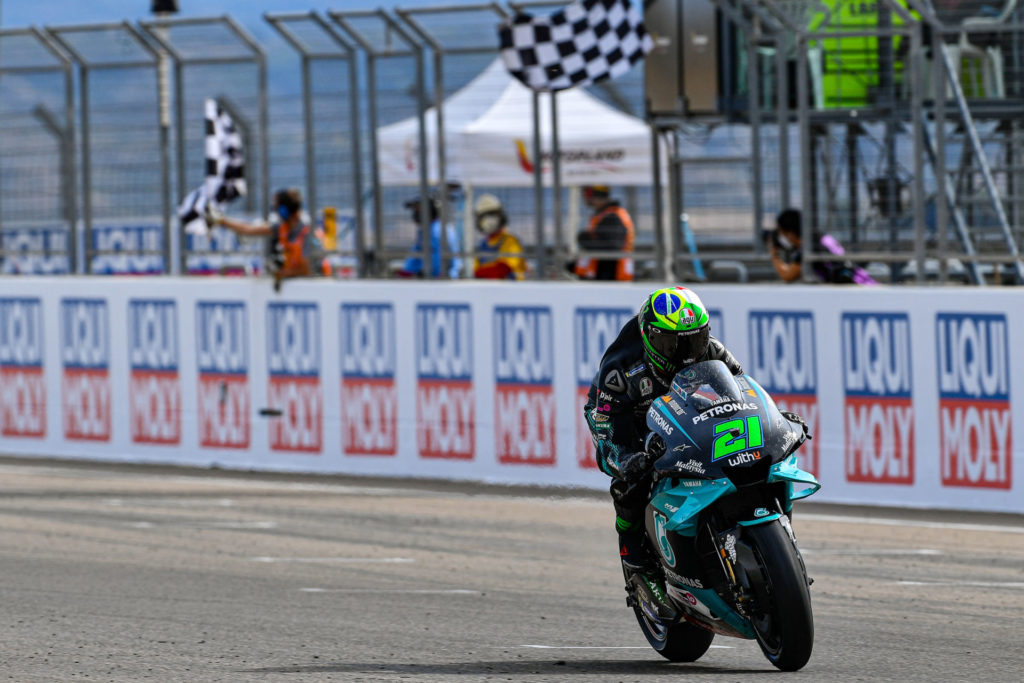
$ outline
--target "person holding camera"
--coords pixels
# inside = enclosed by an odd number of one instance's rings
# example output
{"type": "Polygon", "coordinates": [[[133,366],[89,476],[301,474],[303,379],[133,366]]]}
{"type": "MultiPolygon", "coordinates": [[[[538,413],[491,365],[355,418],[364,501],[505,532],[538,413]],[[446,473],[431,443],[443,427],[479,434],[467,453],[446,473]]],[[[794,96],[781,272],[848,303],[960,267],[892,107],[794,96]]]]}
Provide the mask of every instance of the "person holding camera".
{"type": "Polygon", "coordinates": [[[273,238],[273,248],[268,267],[275,280],[275,289],[279,289],[282,281],[286,278],[331,276],[331,269],[320,236],[302,218],[302,194],[296,187],[276,191],[274,198],[272,216],[273,222],[264,222],[252,224],[228,218],[210,208],[205,219],[211,225],[219,225],[229,229],[241,236],[268,236],[273,238]]]}
{"type": "MultiPolygon", "coordinates": [[[[801,214],[797,209],[787,208],[777,215],[775,229],[765,234],[765,239],[773,266],[780,279],[786,282],[793,282],[801,279],[803,255],[801,214]]],[[[872,285],[877,283],[864,269],[845,259],[837,260],[814,261],[812,269],[820,281],[833,284],[853,284],[872,285]]],[[[814,253],[826,253],[841,257],[845,255],[845,248],[830,234],[819,235],[814,233],[812,249],[814,253]]]]}

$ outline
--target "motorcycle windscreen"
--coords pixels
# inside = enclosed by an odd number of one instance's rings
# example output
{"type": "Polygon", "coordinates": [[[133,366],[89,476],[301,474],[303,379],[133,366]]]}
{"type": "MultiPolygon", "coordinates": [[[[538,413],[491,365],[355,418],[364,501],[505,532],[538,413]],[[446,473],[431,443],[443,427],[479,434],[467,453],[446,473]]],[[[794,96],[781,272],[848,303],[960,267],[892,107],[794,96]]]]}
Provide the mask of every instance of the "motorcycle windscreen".
{"type": "Polygon", "coordinates": [[[722,476],[722,469],[751,464],[766,458],[776,461],[790,439],[788,421],[784,420],[772,400],[756,382],[745,377],[734,377],[722,361],[704,361],[680,371],[673,380],[670,392],[654,401],[647,415],[647,426],[665,441],[665,454],[654,465],[661,474],[685,477],[716,478],[722,476]]]}

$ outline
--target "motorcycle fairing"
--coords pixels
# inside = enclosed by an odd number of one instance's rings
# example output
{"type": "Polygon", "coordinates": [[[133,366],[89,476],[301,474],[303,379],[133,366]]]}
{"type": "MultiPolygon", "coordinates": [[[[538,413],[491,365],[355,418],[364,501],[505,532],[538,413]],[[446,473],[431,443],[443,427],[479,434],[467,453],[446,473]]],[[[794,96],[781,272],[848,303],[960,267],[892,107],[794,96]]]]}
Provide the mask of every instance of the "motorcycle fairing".
{"type": "Polygon", "coordinates": [[[696,536],[699,513],[721,497],[737,490],[734,484],[727,478],[711,480],[663,478],[657,482],[650,504],[667,518],[666,529],[690,537],[696,536]]]}
{"type": "Polygon", "coordinates": [[[787,497],[783,503],[785,512],[789,512],[793,501],[808,497],[820,489],[821,485],[813,474],[798,468],[796,454],[792,454],[770,467],[767,483],[786,482],[787,497]],[[796,485],[805,485],[805,488],[797,490],[796,485]]]}

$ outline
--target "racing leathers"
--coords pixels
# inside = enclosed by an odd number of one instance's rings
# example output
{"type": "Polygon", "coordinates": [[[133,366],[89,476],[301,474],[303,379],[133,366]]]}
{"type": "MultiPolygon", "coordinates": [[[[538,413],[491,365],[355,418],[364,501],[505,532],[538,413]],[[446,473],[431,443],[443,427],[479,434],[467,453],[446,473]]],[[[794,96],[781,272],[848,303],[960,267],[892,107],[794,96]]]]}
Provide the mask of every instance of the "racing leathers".
{"type": "MultiPolygon", "coordinates": [[[[610,491],[617,516],[616,526],[620,539],[620,557],[627,567],[639,571],[649,565],[649,555],[643,543],[643,512],[648,499],[649,485],[642,485],[645,479],[649,482],[649,461],[643,452],[645,439],[649,431],[646,426],[646,413],[654,399],[668,392],[672,378],[662,376],[646,361],[638,319],[634,316],[624,326],[616,339],[606,351],[590,388],[584,410],[596,449],[597,464],[602,471],[612,477],[610,491]]],[[[742,374],[742,366],[720,341],[711,335],[706,352],[694,362],[720,359],[734,375],[742,374]]]]}

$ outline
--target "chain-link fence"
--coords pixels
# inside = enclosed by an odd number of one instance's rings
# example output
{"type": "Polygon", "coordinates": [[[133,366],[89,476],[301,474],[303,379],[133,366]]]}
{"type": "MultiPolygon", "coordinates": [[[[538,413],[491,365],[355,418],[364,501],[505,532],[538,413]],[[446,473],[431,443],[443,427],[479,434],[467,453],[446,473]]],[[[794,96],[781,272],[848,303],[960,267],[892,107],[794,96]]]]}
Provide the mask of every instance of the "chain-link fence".
{"type": "Polygon", "coordinates": [[[559,277],[576,254],[576,235],[590,220],[568,160],[593,154],[573,137],[610,111],[622,117],[613,133],[624,138],[632,125],[649,132],[650,176],[611,187],[636,224],[637,276],[718,279],[774,277],[761,238],[776,212],[790,205],[802,208],[810,230],[831,232],[881,279],[915,279],[932,261],[942,278],[954,272],[976,282],[1020,275],[1019,241],[1024,237],[1024,139],[1018,114],[1024,101],[1024,10],[1014,1],[887,0],[869,6],[849,0],[707,0],[716,28],[717,67],[718,111],[664,119],[650,115],[651,90],[641,65],[620,78],[557,94],[521,94],[499,59],[497,26],[516,12],[547,14],[565,3],[540,0],[535,2],[267,15],[267,26],[289,46],[271,50],[227,17],[0,31],[0,265],[4,272],[250,272],[262,266],[264,246],[216,229],[207,239],[183,235],[174,208],[204,178],[202,101],[211,97],[232,114],[243,134],[249,194],[229,207],[231,212],[258,221],[266,217],[271,188],[302,187],[312,222],[322,225],[325,207],[338,225],[327,237],[338,273],[382,277],[402,270],[417,240],[426,259],[433,246],[412,219],[411,201],[427,209],[432,196],[459,237],[440,241],[445,273],[468,275],[479,238],[470,206],[484,192],[504,202],[512,232],[521,238],[533,277],[559,277]],[[500,123],[510,140],[503,152],[519,177],[474,172],[471,157],[488,154],[480,136],[500,123]],[[270,88],[270,72],[289,86],[270,88]],[[296,73],[281,56],[299,59],[296,73]]]}
{"type": "Polygon", "coordinates": [[[0,252],[3,256],[0,267],[3,273],[63,274],[75,270],[75,245],[73,237],[77,214],[74,178],[74,110],[71,62],[37,29],[0,30],[0,252]]]}

